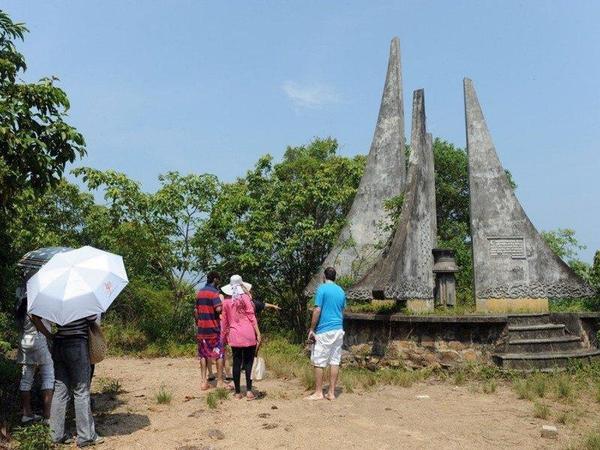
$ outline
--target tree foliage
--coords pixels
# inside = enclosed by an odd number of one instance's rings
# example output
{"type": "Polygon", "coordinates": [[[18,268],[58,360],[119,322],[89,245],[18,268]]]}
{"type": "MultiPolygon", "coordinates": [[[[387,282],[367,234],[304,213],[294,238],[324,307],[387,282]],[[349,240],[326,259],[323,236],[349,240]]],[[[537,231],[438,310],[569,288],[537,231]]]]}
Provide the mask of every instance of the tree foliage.
{"type": "Polygon", "coordinates": [[[23,24],[13,22],[5,12],[0,11],[0,207],[7,208],[12,204],[11,200],[21,189],[30,188],[37,192],[42,192],[49,186],[57,184],[60,180],[66,164],[85,154],[84,140],[82,135],[63,120],[70,106],[66,93],[55,85],[56,78],[52,77],[44,78],[35,83],[19,82],[19,75],[26,70],[25,57],[16,50],[15,41],[23,39],[27,29],[23,24]]]}
{"type": "Polygon", "coordinates": [[[20,80],[27,67],[25,57],[16,49],[15,41],[23,41],[27,28],[21,23],[14,23],[6,12],[0,10],[0,299],[8,298],[14,286],[14,263],[18,255],[7,232],[13,212],[22,202],[44,193],[49,187],[57,185],[61,180],[66,164],[85,154],[85,144],[83,136],[65,121],[69,105],[67,94],[55,85],[57,78],[47,77],[33,83],[27,83],[20,80]]]}
{"type": "Polygon", "coordinates": [[[213,254],[213,266],[226,274],[240,273],[253,284],[258,295],[281,304],[286,312],[284,317],[287,327],[299,333],[304,331],[307,314],[307,303],[302,291],[330,249],[342,227],[364,169],[365,157],[359,156],[351,159],[337,155],[338,143],[333,139],[316,139],[307,145],[287,148],[282,163],[274,164],[270,156],[263,156],[247,175],[224,187],[203,234],[197,234],[198,247],[207,246],[205,254],[213,254]]]}

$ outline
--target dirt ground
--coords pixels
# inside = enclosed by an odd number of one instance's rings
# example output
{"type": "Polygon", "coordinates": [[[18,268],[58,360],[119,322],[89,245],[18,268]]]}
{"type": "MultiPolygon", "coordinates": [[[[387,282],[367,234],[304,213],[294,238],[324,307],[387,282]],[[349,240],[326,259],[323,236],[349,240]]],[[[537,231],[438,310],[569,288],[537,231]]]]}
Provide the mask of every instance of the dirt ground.
{"type": "Polygon", "coordinates": [[[485,394],[468,385],[457,387],[448,382],[423,382],[408,388],[385,386],[362,393],[341,393],[338,400],[311,402],[302,400],[306,393],[298,382],[269,379],[256,383],[256,389],[265,393],[263,398],[253,401],[229,399],[223,401],[217,409],[208,408],[205,397],[198,389],[199,365],[194,359],[148,359],[110,358],[97,366],[93,390],[98,391],[101,378],[118,379],[124,391],[112,399],[106,394],[95,394],[97,430],[107,440],[99,449],[176,449],[187,450],[215,448],[261,449],[266,448],[302,449],[333,448],[423,449],[564,448],[576,439],[577,427],[558,425],[559,440],[548,440],[540,437],[542,425],[553,421],[533,418],[533,403],[518,399],[509,387],[500,385],[495,394],[485,394]],[[156,404],[155,395],[162,385],[173,392],[172,402],[167,405],[156,404]]]}

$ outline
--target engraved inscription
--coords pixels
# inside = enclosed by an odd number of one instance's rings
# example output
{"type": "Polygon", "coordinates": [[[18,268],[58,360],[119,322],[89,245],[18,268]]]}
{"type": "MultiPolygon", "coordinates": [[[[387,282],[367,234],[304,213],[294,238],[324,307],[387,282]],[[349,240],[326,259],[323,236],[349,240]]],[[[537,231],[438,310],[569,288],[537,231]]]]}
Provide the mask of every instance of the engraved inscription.
{"type": "Polygon", "coordinates": [[[525,250],[524,239],[519,237],[490,237],[488,239],[490,247],[490,256],[509,256],[515,259],[523,259],[526,257],[525,250]]]}

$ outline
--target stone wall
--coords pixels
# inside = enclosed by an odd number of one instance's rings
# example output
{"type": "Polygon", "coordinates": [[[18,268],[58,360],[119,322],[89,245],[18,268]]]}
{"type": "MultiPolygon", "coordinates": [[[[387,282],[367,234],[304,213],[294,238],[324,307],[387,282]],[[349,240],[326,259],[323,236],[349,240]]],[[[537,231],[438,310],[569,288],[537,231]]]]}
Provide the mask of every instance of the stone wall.
{"type": "Polygon", "coordinates": [[[380,367],[397,367],[420,368],[454,367],[464,363],[481,362],[486,363],[491,361],[491,355],[498,344],[502,343],[507,323],[507,316],[423,316],[383,315],[346,313],[344,325],[346,333],[344,359],[345,363],[374,370],[380,367]]]}

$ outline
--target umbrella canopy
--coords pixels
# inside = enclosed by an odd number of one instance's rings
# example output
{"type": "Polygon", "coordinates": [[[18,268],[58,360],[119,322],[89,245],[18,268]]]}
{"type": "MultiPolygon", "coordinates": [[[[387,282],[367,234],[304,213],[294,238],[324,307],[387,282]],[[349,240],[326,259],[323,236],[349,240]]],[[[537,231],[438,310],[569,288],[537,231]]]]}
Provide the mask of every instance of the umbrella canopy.
{"type": "Polygon", "coordinates": [[[27,283],[28,312],[49,320],[60,325],[66,324],[75,320],[104,312],[128,283],[128,279],[121,256],[87,246],[79,249],[57,254],[52,257],[27,283]]]}

